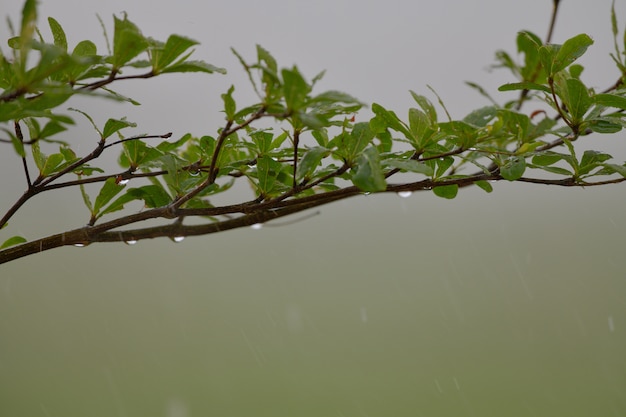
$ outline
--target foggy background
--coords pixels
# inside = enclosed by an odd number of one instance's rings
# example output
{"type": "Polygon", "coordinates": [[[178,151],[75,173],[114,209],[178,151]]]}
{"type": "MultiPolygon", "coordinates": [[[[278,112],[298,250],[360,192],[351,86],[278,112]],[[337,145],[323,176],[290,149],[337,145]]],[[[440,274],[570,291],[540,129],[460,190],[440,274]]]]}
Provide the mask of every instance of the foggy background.
{"type": "MultiPolygon", "coordinates": [[[[623,184],[575,190],[499,182],[490,195],[475,187],[462,189],[452,202],[421,192],[406,200],[390,194],[358,197],[323,207],[320,214],[292,225],[238,230],[173,243],[166,239],[127,245],[96,244],[85,248],[60,248],[0,266],[0,416],[337,416],[618,416],[626,414],[626,261],[622,245],[626,230],[623,184]]],[[[97,12],[113,35],[111,14],[127,15],[147,35],[163,41],[173,32],[201,41],[193,57],[227,69],[228,75],[165,75],[154,79],[117,83],[114,89],[143,103],[141,107],[95,100],[69,103],[88,112],[101,126],[110,116],[138,122],[136,133],[213,134],[224,122],[219,95],[235,84],[237,105],[243,107],[255,99],[230,46],[253,62],[256,43],[268,49],[283,67],[296,64],[309,80],[323,69],[327,71],[317,90],[340,89],[369,104],[377,102],[404,117],[412,102],[408,89],[436,100],[426,86],[434,87],[455,119],[489,102],[462,82],[476,81],[501,103],[513,97],[496,92],[497,86],[512,80],[505,71],[487,72],[497,48],[514,54],[516,32],[527,29],[545,38],[552,4],[549,0],[412,1],[264,1],[197,2],[53,0],[41,2],[39,22],[44,36],[50,37],[45,18],[52,15],[64,26],[70,47],[87,38],[106,51],[97,12]]],[[[612,52],[610,1],[563,0],[552,42],[559,43],[579,33],[588,33],[596,42],[580,61],[585,67],[583,81],[601,90],[613,84],[619,75],[607,53],[612,52]]],[[[77,189],[38,195],[16,215],[2,236],[18,234],[33,239],[85,224],[89,218],[77,189]]],[[[1,209],[5,212],[24,190],[21,165],[7,145],[0,153],[1,209]]],[[[620,164],[625,159],[624,133],[581,138],[587,147],[610,152],[620,164]]],[[[98,137],[78,114],[74,116],[79,126],[65,137],[86,153],[92,150],[98,137]]],[[[19,25],[21,5],[19,1],[0,0],[0,13],[19,25]]],[[[621,32],[626,22],[625,3],[616,1],[621,32]]],[[[0,33],[5,40],[9,32],[2,21],[0,33]]],[[[107,163],[114,163],[117,153],[111,152],[107,163]]],[[[356,117],[368,120],[366,109],[356,117]]]]}

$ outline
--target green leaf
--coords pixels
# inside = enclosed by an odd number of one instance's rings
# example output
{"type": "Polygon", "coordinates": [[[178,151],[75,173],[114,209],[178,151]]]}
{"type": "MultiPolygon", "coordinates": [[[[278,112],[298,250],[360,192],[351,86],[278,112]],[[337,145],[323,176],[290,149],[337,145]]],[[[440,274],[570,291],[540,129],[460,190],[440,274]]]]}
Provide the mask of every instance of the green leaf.
{"type": "Polygon", "coordinates": [[[31,44],[31,40],[35,32],[37,16],[37,0],[25,0],[22,12],[22,16],[19,40],[19,44],[17,48],[21,49],[20,56],[22,63],[21,67],[24,68],[26,60],[27,52],[31,44]]]}
{"type": "Polygon", "coordinates": [[[540,154],[533,156],[532,161],[534,165],[544,166],[548,166],[553,164],[563,159],[563,155],[551,152],[545,152],[547,153],[540,154]]]}
{"type": "Polygon", "coordinates": [[[554,61],[558,52],[560,45],[549,44],[541,46],[538,50],[541,64],[546,73],[551,77],[558,71],[553,71],[554,61]]]}
{"type": "Polygon", "coordinates": [[[174,34],[169,36],[165,44],[158,48],[154,48],[151,52],[151,63],[155,73],[159,73],[164,68],[171,64],[178,57],[191,47],[198,44],[198,42],[194,40],[174,34]]]}
{"type": "Polygon", "coordinates": [[[125,185],[118,184],[115,178],[108,178],[105,182],[96,198],[95,203],[93,207],[93,211],[96,216],[101,217],[100,211],[105,205],[111,201],[111,199],[121,192],[125,187],[125,185]]]}
{"type": "Polygon", "coordinates": [[[503,85],[498,88],[498,91],[506,91],[527,90],[533,90],[542,91],[546,93],[551,93],[549,87],[539,84],[531,82],[527,82],[508,83],[503,85]]]}
{"type": "Polygon", "coordinates": [[[304,154],[297,167],[296,178],[298,182],[302,181],[304,179],[309,179],[316,169],[320,164],[323,158],[329,155],[330,151],[323,147],[318,146],[310,149],[304,154]]]}
{"type": "Polygon", "coordinates": [[[226,116],[227,121],[234,121],[234,117],[236,112],[236,105],[235,100],[231,97],[234,91],[234,87],[232,84],[226,93],[221,95],[224,102],[224,109],[226,116]]]}
{"type": "Polygon", "coordinates": [[[64,156],[58,152],[47,157],[43,166],[41,170],[40,175],[45,177],[56,171],[59,167],[64,161],[64,156]]]}
{"type": "Polygon", "coordinates": [[[551,72],[553,74],[564,69],[585,53],[588,47],[594,43],[592,39],[586,34],[580,34],[565,41],[563,45],[559,49],[553,61],[551,72]]]}
{"type": "Polygon", "coordinates": [[[603,106],[617,108],[626,110],[626,97],[620,96],[615,94],[605,93],[596,94],[592,97],[592,101],[597,104],[603,106]]]}
{"type": "Polygon", "coordinates": [[[377,149],[371,146],[365,149],[358,157],[355,164],[351,169],[352,173],[352,179],[353,184],[363,191],[368,192],[375,192],[384,191],[386,188],[386,181],[380,163],[380,158],[377,149]]]}
{"type": "Polygon", "coordinates": [[[128,20],[124,13],[124,18],[120,19],[114,16],[114,29],[113,52],[112,62],[114,70],[118,70],[127,63],[148,48],[149,42],[142,34],[137,26],[128,20]]]}
{"type": "Polygon", "coordinates": [[[215,72],[223,74],[226,74],[226,69],[214,66],[210,64],[203,61],[197,61],[186,61],[179,63],[171,65],[163,69],[160,73],[176,73],[199,72],[207,73],[211,74],[215,72]]]}
{"type": "Polygon", "coordinates": [[[31,150],[33,157],[35,163],[41,174],[43,172],[47,157],[46,156],[46,155],[41,152],[39,141],[35,141],[31,146],[31,150]]]}
{"type": "Polygon", "coordinates": [[[437,186],[433,187],[433,193],[439,197],[449,199],[453,199],[457,196],[458,192],[458,185],[456,184],[453,184],[449,185],[437,186]]]}
{"type": "Polygon", "coordinates": [[[519,156],[509,156],[500,167],[500,173],[503,178],[510,181],[515,181],[522,177],[526,168],[526,163],[525,159],[519,156]]]}
{"type": "Polygon", "coordinates": [[[309,104],[320,103],[337,103],[358,104],[362,104],[357,99],[352,96],[342,92],[331,90],[322,93],[312,98],[308,102],[309,104]]]}
{"type": "Polygon", "coordinates": [[[536,35],[528,31],[523,31],[517,34],[517,43],[518,51],[524,54],[524,65],[520,70],[520,74],[523,80],[532,80],[534,81],[540,78],[537,72],[537,68],[540,59],[539,54],[539,49],[542,45],[541,39],[536,35]]]}
{"type": "Polygon", "coordinates": [[[419,173],[425,175],[429,177],[433,175],[433,168],[425,163],[410,159],[384,159],[383,164],[387,166],[400,169],[404,171],[419,173]]]}
{"type": "Polygon", "coordinates": [[[574,124],[579,124],[582,120],[584,115],[588,110],[592,102],[588,93],[588,88],[579,80],[574,78],[572,79],[567,79],[566,82],[567,90],[566,94],[562,94],[562,98],[572,118],[571,122],[574,124]]]}
{"type": "Polygon", "coordinates": [[[626,165],[606,164],[601,164],[608,170],[619,174],[626,178],[626,165]]]}
{"type": "Polygon", "coordinates": [[[138,188],[130,188],[123,195],[119,197],[104,209],[100,214],[100,216],[123,209],[126,204],[132,201],[143,200],[147,208],[156,208],[165,206],[171,202],[171,198],[161,185],[149,185],[138,188]]]}
{"type": "Polygon", "coordinates": [[[4,241],[0,247],[0,250],[3,249],[16,245],[23,243],[26,243],[27,241],[24,237],[20,236],[14,236],[4,241]]]}
{"type": "Polygon", "coordinates": [[[605,134],[616,133],[622,130],[623,126],[615,121],[602,118],[598,118],[596,119],[588,120],[581,126],[587,128],[588,128],[595,132],[605,134]]]}
{"type": "Polygon", "coordinates": [[[611,155],[591,150],[586,150],[579,164],[578,175],[583,175],[587,174],[596,168],[602,165],[602,163],[610,159],[613,159],[611,155]]]}
{"type": "Polygon", "coordinates": [[[61,26],[56,20],[51,17],[48,17],[48,21],[54,40],[54,44],[62,49],[62,50],[67,51],[68,48],[67,43],[66,35],[61,26]]]}
{"type": "Polygon", "coordinates": [[[25,157],[25,151],[23,142],[21,141],[14,135],[10,132],[8,132],[10,136],[13,147],[17,154],[21,157],[25,157]]]}
{"type": "Polygon", "coordinates": [[[488,193],[490,193],[493,191],[493,187],[492,186],[488,181],[480,180],[478,181],[476,181],[475,184],[476,185],[488,193]]]}
{"type": "Polygon", "coordinates": [[[87,40],[83,40],[76,45],[72,53],[72,57],[82,57],[93,56],[97,54],[97,48],[95,44],[91,41],[87,40]]]}
{"type": "Polygon", "coordinates": [[[257,174],[259,193],[264,196],[270,194],[273,188],[277,177],[281,170],[282,166],[279,162],[275,161],[272,157],[265,155],[257,158],[257,174]]]}
{"type": "Polygon", "coordinates": [[[417,149],[421,149],[425,147],[427,140],[430,135],[426,135],[426,132],[430,130],[432,134],[432,131],[430,121],[426,113],[418,109],[410,108],[408,113],[409,123],[409,129],[411,133],[411,137],[413,138],[412,142],[417,149]]]}
{"type": "Polygon", "coordinates": [[[415,91],[410,91],[411,95],[416,102],[426,114],[433,125],[437,122],[437,115],[436,110],[432,103],[425,97],[414,92],[415,91]]]}
{"type": "Polygon", "coordinates": [[[454,162],[454,158],[447,156],[442,158],[438,158],[436,161],[437,169],[435,173],[435,178],[441,178],[446,172],[453,164],[454,162]]]}
{"type": "Polygon", "coordinates": [[[113,118],[107,120],[104,127],[103,131],[102,138],[105,139],[109,137],[116,132],[124,128],[129,127],[136,127],[136,123],[129,122],[125,118],[119,119],[111,119],[113,118]]]}
{"type": "Polygon", "coordinates": [[[462,121],[473,126],[480,127],[485,127],[491,121],[496,117],[498,109],[494,106],[486,106],[473,111],[466,116],[462,121]]]}
{"type": "Polygon", "coordinates": [[[281,72],[283,80],[283,92],[288,112],[289,111],[298,110],[303,107],[306,98],[310,91],[310,87],[304,79],[296,67],[290,70],[284,68],[281,72]]]}
{"type": "Polygon", "coordinates": [[[93,217],[94,213],[93,205],[90,198],[85,189],[84,184],[80,183],[79,186],[83,200],[84,203],[90,212],[93,217]]]}
{"type": "Polygon", "coordinates": [[[376,134],[388,128],[403,133],[406,138],[410,140],[412,137],[410,132],[394,112],[386,109],[376,103],[372,103],[372,110],[376,115],[370,122],[372,129],[376,134]]]}
{"type": "MultiPolygon", "coordinates": [[[[355,124],[350,132],[343,132],[340,137],[342,141],[338,142],[342,145],[338,148],[338,153],[344,157],[348,161],[353,161],[355,157],[362,152],[373,139],[374,137],[374,133],[370,128],[369,124],[365,122],[361,122],[355,124]]],[[[334,139],[331,144],[335,142],[334,139]]]]}

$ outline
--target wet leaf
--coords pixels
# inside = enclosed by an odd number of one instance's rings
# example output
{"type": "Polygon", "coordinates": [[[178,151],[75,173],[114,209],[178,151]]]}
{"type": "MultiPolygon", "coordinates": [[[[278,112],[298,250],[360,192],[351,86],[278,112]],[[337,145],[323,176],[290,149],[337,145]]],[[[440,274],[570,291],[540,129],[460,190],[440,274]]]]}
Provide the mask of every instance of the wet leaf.
{"type": "Polygon", "coordinates": [[[24,237],[20,236],[14,236],[4,241],[0,247],[0,250],[3,249],[23,243],[26,243],[27,241],[24,237]]]}
{"type": "Polygon", "coordinates": [[[515,181],[522,177],[525,171],[526,167],[526,163],[525,159],[519,156],[509,156],[500,167],[500,173],[503,178],[510,181],[515,181]]]}
{"type": "Polygon", "coordinates": [[[458,192],[458,185],[456,184],[451,184],[449,185],[437,186],[433,187],[433,193],[439,197],[447,199],[453,199],[457,196],[458,192]]]}
{"type": "Polygon", "coordinates": [[[363,191],[368,192],[375,192],[384,191],[386,188],[386,182],[380,163],[380,158],[377,149],[371,146],[367,148],[358,156],[352,169],[353,174],[351,179],[354,185],[363,191]]]}

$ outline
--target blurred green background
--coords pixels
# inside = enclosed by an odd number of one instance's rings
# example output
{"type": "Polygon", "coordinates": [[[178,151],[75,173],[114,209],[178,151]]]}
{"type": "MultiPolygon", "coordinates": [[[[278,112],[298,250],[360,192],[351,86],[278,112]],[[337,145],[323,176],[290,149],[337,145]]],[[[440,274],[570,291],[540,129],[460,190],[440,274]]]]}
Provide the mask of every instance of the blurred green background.
{"type": "MultiPolygon", "coordinates": [[[[277,224],[173,242],[168,240],[142,241],[135,245],[105,244],[54,250],[0,266],[0,415],[9,417],[212,416],[626,416],[626,260],[623,242],[626,231],[624,185],[582,189],[554,188],[499,182],[491,195],[477,189],[463,189],[454,201],[441,200],[429,193],[417,193],[405,200],[394,195],[360,196],[322,208],[318,215],[289,225],[277,224]]],[[[52,15],[77,31],[70,39],[100,36],[94,15],[129,10],[129,17],[149,34],[187,33],[216,50],[199,49],[199,58],[230,68],[229,78],[173,78],[125,87],[134,98],[148,97],[137,110],[98,101],[91,111],[101,120],[127,113],[145,131],[201,132],[219,125],[220,116],[203,96],[216,96],[234,82],[244,90],[245,80],[227,53],[228,46],[263,44],[289,65],[296,61],[308,75],[326,67],[330,77],[323,88],[339,88],[369,102],[376,100],[395,109],[405,109],[408,88],[424,92],[426,83],[434,85],[458,116],[483,103],[460,82],[470,78],[494,89],[507,78],[483,72],[496,48],[514,49],[515,31],[529,27],[544,34],[550,1],[485,1],[470,5],[454,2],[325,3],[272,2],[261,7],[245,1],[222,6],[164,5],[154,13],[142,13],[141,4],[83,2],[70,11],[69,2],[43,3],[42,16],[52,15]],[[219,16],[232,16],[230,8],[239,7],[241,20],[267,19],[268,27],[242,26],[234,39],[208,39],[194,33],[203,24],[200,7],[209,7],[207,31],[221,32],[219,16]],[[399,36],[405,31],[436,30],[441,23],[456,24],[455,39],[399,36]],[[292,18],[305,15],[343,22],[344,26],[295,19],[302,27],[295,40],[279,30],[292,18]],[[431,48],[436,43],[431,62],[405,51],[431,48]],[[383,37],[398,41],[391,52],[387,44],[370,42],[383,37]],[[385,53],[394,53],[395,65],[379,61],[385,53]],[[445,51],[470,51],[472,59],[445,51]],[[325,53],[314,50],[316,36],[325,53]],[[153,22],[167,18],[168,27],[153,22]],[[86,20],[96,27],[83,30],[86,20]]],[[[601,87],[612,84],[616,77],[607,55],[610,48],[609,1],[592,6],[573,1],[565,3],[556,42],[584,30],[593,36],[601,53],[582,62],[601,87]]],[[[32,200],[10,226],[12,231],[33,238],[87,222],[77,189],[32,200]]],[[[17,163],[8,148],[1,153],[3,210],[22,192],[10,169],[17,163]]],[[[607,150],[624,161],[624,134],[585,138],[591,148],[607,150]]],[[[94,135],[85,129],[84,138],[84,150],[91,148],[94,135]]],[[[18,4],[5,11],[17,20],[18,4]]]]}

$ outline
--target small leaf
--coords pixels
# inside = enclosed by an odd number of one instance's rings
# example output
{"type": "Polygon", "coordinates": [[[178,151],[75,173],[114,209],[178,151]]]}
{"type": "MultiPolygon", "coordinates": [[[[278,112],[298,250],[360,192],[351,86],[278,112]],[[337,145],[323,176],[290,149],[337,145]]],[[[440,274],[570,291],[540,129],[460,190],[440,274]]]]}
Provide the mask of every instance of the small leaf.
{"type": "Polygon", "coordinates": [[[345,93],[337,91],[331,90],[322,93],[312,98],[308,102],[309,104],[318,103],[338,103],[357,104],[361,104],[357,99],[345,93]]]}
{"type": "Polygon", "coordinates": [[[439,197],[449,199],[453,199],[457,196],[458,192],[458,185],[456,184],[451,184],[449,185],[437,186],[433,187],[433,193],[439,197]]]}
{"type": "Polygon", "coordinates": [[[522,177],[526,168],[526,162],[524,158],[517,156],[511,156],[504,161],[504,164],[500,166],[500,173],[503,178],[510,181],[515,181],[522,177]]]}
{"type": "Polygon", "coordinates": [[[128,121],[124,118],[120,119],[111,119],[113,118],[107,120],[104,127],[103,131],[102,138],[105,139],[109,137],[116,132],[124,128],[129,127],[136,127],[136,124],[128,121]]]}
{"type": "Polygon", "coordinates": [[[43,167],[42,167],[40,175],[44,176],[44,177],[49,175],[54,172],[62,164],[64,160],[64,156],[60,153],[50,154],[46,159],[43,167]]]}
{"type": "Polygon", "coordinates": [[[377,103],[372,103],[372,111],[377,115],[370,122],[375,133],[379,133],[381,130],[381,126],[383,129],[389,128],[402,133],[408,140],[412,137],[410,132],[394,112],[386,109],[377,103]]]}
{"type": "Polygon", "coordinates": [[[94,214],[101,218],[100,210],[114,197],[122,191],[125,187],[125,185],[117,184],[116,179],[114,178],[108,178],[105,182],[96,198],[95,203],[93,209],[94,214]]]}
{"type": "Polygon", "coordinates": [[[551,93],[551,90],[546,86],[539,84],[531,82],[518,82],[516,83],[511,83],[505,84],[499,87],[497,91],[505,91],[528,90],[533,90],[542,91],[546,93],[551,93]]]}
{"type": "Polygon", "coordinates": [[[564,69],[585,53],[588,47],[594,43],[592,39],[586,34],[580,34],[565,41],[563,45],[559,49],[554,59],[551,72],[553,74],[564,69]]]}
{"type": "Polygon", "coordinates": [[[617,173],[621,175],[626,178],[626,167],[625,165],[607,164],[603,164],[604,167],[610,171],[617,173]]]}
{"type": "Polygon", "coordinates": [[[118,70],[132,59],[147,49],[149,45],[148,41],[141,33],[138,27],[133,23],[128,20],[125,14],[124,18],[120,19],[114,16],[114,29],[113,52],[112,62],[114,70],[118,70]]]}
{"type": "Polygon", "coordinates": [[[309,94],[311,88],[295,66],[292,70],[284,69],[281,72],[283,80],[283,92],[288,112],[289,111],[301,109],[304,104],[306,96],[309,94]]]}
{"type": "Polygon", "coordinates": [[[180,63],[171,65],[163,69],[160,73],[177,73],[198,72],[202,72],[211,74],[215,72],[223,74],[226,74],[226,70],[223,68],[217,67],[203,61],[185,61],[180,63]]]}
{"type": "Polygon", "coordinates": [[[417,94],[413,91],[409,91],[415,101],[428,116],[430,120],[433,124],[437,122],[437,115],[436,110],[432,103],[425,97],[417,94]]]}
{"type": "Polygon", "coordinates": [[[297,167],[296,177],[297,181],[301,181],[309,178],[320,164],[322,159],[327,156],[330,152],[329,150],[323,147],[318,146],[310,149],[306,152],[300,161],[297,167]]]}
{"type": "Polygon", "coordinates": [[[0,250],[3,249],[16,245],[23,243],[26,243],[27,241],[24,237],[20,236],[14,236],[3,242],[4,243],[0,246],[0,250]]]}
{"type": "Polygon", "coordinates": [[[151,60],[152,66],[155,72],[158,73],[164,68],[169,65],[182,54],[191,47],[198,44],[197,41],[178,35],[170,35],[165,44],[160,48],[155,48],[151,54],[151,60]]]}
{"type": "Polygon", "coordinates": [[[62,49],[62,50],[67,51],[67,41],[66,36],[60,24],[56,20],[51,17],[48,17],[48,21],[54,40],[54,44],[62,49]]]}
{"type": "Polygon", "coordinates": [[[227,121],[234,121],[234,117],[236,112],[236,105],[235,101],[232,97],[232,93],[234,92],[234,87],[232,84],[227,93],[221,95],[224,102],[224,110],[226,114],[227,121]]]}
{"type": "Polygon", "coordinates": [[[598,119],[587,120],[582,126],[590,129],[595,132],[605,134],[616,133],[622,130],[623,126],[622,125],[611,120],[596,118],[598,119]]]}
{"type": "Polygon", "coordinates": [[[419,173],[431,177],[433,174],[433,168],[425,163],[410,159],[387,159],[383,161],[383,165],[400,169],[404,171],[419,173]]]}
{"type": "Polygon", "coordinates": [[[349,142],[347,148],[349,154],[351,159],[364,150],[367,146],[374,138],[374,134],[371,130],[368,123],[364,122],[356,123],[349,135],[349,142]]]}
{"type": "Polygon", "coordinates": [[[31,146],[31,150],[33,157],[35,163],[41,174],[41,172],[43,172],[45,164],[47,158],[46,155],[41,152],[40,147],[39,141],[35,141],[31,146]]]}
{"type": "Polygon", "coordinates": [[[579,164],[578,175],[583,175],[587,174],[597,167],[601,166],[602,163],[610,159],[613,159],[611,155],[591,150],[586,150],[579,164]]]}
{"type": "Polygon", "coordinates": [[[84,184],[80,183],[79,186],[83,200],[84,203],[90,212],[93,217],[94,213],[93,205],[90,198],[85,189],[84,184]]]}
{"type": "Polygon", "coordinates": [[[163,188],[159,185],[149,185],[138,188],[129,188],[123,195],[119,197],[104,209],[100,214],[100,216],[123,209],[126,204],[132,201],[143,200],[147,208],[156,208],[165,206],[171,202],[171,198],[163,188]]]}
{"type": "Polygon", "coordinates": [[[355,166],[352,167],[353,174],[351,179],[354,185],[363,191],[368,192],[375,192],[384,191],[386,188],[386,183],[384,175],[380,165],[380,158],[377,150],[375,147],[369,146],[357,157],[355,166]]]}
{"type": "Polygon", "coordinates": [[[282,166],[279,162],[275,161],[272,157],[266,155],[258,158],[257,161],[257,175],[259,191],[261,195],[266,195],[270,194],[274,186],[277,177],[281,170],[282,166]]]}
{"type": "Polygon", "coordinates": [[[476,185],[488,193],[490,193],[493,191],[493,187],[492,186],[488,181],[480,180],[478,181],[476,181],[475,184],[476,185]]]}
{"type": "Polygon", "coordinates": [[[546,153],[542,154],[536,155],[532,158],[532,164],[542,166],[547,166],[552,165],[557,162],[563,159],[563,155],[558,154],[554,153],[546,153]]]}
{"type": "Polygon", "coordinates": [[[585,114],[591,105],[591,100],[589,96],[587,87],[578,79],[566,79],[567,93],[562,95],[562,97],[567,108],[572,117],[572,123],[579,124],[585,114]]]}
{"type": "Polygon", "coordinates": [[[600,93],[602,94],[597,94],[592,97],[592,101],[597,104],[603,106],[617,108],[626,110],[626,97],[621,96],[614,94],[604,93],[600,93]]]}

